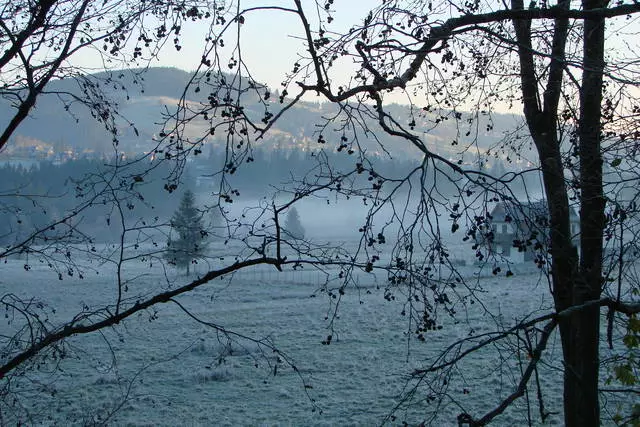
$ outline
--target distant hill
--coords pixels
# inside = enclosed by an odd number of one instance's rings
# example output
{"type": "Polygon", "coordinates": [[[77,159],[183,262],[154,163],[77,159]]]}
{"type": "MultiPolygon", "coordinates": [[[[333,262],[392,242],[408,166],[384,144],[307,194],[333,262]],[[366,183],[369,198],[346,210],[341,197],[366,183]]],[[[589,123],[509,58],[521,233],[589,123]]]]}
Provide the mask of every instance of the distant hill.
{"type": "MultiPolygon", "coordinates": [[[[182,95],[191,74],[174,68],[151,68],[140,74],[129,71],[96,74],[92,80],[115,102],[113,106],[119,114],[133,124],[138,132],[134,132],[133,127],[123,119],[118,122],[119,149],[129,152],[149,151],[153,146],[152,138],[159,133],[163,112],[171,111],[182,95]]],[[[58,152],[69,149],[79,152],[90,152],[107,153],[112,151],[112,138],[84,106],[74,103],[66,110],[56,95],[50,94],[40,98],[30,117],[18,129],[3,155],[10,156],[13,151],[27,147],[38,147],[39,152],[49,151],[58,152]]],[[[289,110],[260,144],[263,149],[312,149],[317,146],[319,125],[322,119],[335,111],[335,105],[303,102],[289,110]]],[[[449,120],[424,135],[424,140],[430,149],[448,157],[453,157],[472,142],[478,128],[478,149],[483,150],[497,143],[500,138],[495,135],[514,127],[520,118],[514,116],[494,114],[492,118],[493,129],[490,133],[483,130],[487,125],[486,118],[479,125],[457,128],[454,120],[449,120]],[[470,136],[464,135],[471,129],[470,136]]],[[[416,157],[417,151],[404,141],[399,141],[383,133],[371,119],[366,122],[373,134],[367,135],[360,133],[359,145],[370,152],[383,152],[379,142],[396,157],[405,158],[416,157]]],[[[439,119],[432,113],[422,113],[412,117],[408,106],[392,105],[390,108],[404,124],[416,119],[417,128],[425,127],[439,119]]],[[[68,92],[82,94],[81,86],[74,80],[59,80],[49,87],[50,92],[68,92]]],[[[204,88],[197,93],[192,89],[185,97],[191,102],[206,102],[210,88],[204,88]]],[[[245,102],[245,110],[258,116],[263,113],[263,107],[255,96],[245,102]]],[[[0,100],[0,124],[6,123],[13,114],[9,102],[0,100]]],[[[188,133],[195,136],[206,134],[209,127],[204,119],[190,126],[188,133]]],[[[340,144],[340,132],[328,131],[324,136],[328,147],[332,144],[337,148],[340,144]]],[[[273,114],[280,109],[277,96],[272,96],[270,109],[273,114]]],[[[224,142],[224,135],[219,135],[211,140],[213,145],[224,142]]]]}

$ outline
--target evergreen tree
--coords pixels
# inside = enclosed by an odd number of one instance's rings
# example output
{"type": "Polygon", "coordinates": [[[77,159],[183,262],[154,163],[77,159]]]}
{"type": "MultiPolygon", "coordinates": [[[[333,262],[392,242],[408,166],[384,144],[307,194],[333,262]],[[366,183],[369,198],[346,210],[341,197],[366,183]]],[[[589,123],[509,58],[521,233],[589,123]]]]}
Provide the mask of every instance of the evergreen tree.
{"type": "Polygon", "coordinates": [[[292,207],[289,211],[286,218],[284,228],[285,232],[291,237],[295,239],[304,239],[305,235],[305,231],[303,226],[302,226],[298,212],[296,208],[292,207]]]}
{"type": "Polygon", "coordinates": [[[176,265],[181,268],[186,268],[186,274],[190,275],[190,265],[196,259],[202,256],[206,248],[206,239],[208,234],[204,228],[202,214],[195,205],[195,195],[188,189],[182,197],[179,207],[172,217],[171,222],[172,232],[176,235],[170,235],[168,242],[168,248],[167,259],[176,265]]]}

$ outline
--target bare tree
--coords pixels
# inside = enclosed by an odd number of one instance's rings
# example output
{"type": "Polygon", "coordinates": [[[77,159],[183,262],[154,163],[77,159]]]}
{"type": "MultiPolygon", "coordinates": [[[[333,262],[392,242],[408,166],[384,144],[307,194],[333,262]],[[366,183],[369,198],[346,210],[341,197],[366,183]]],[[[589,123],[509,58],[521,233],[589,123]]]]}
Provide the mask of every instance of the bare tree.
{"type": "MultiPolygon", "coordinates": [[[[168,294],[154,302],[140,303],[146,292],[132,291],[131,286],[139,277],[130,277],[127,267],[137,261],[155,265],[163,273],[169,222],[154,215],[144,196],[152,185],[163,185],[153,179],[165,160],[148,163],[161,150],[157,142],[149,141],[148,154],[128,160],[117,145],[122,129],[130,128],[138,135],[136,125],[120,115],[119,104],[131,90],[144,90],[142,70],[165,46],[175,52],[182,50],[181,31],[191,23],[204,20],[219,24],[224,7],[216,2],[129,2],[61,1],[53,0],[41,2],[14,2],[0,7],[0,47],[1,97],[11,114],[2,125],[0,148],[8,147],[20,126],[37,107],[38,102],[48,97],[59,101],[60,114],[78,115],[84,108],[105,127],[107,144],[113,144],[113,153],[102,167],[83,176],[69,178],[76,203],[49,222],[18,231],[12,230],[4,237],[10,243],[3,247],[0,259],[24,258],[25,273],[40,262],[52,269],[54,281],[68,276],[83,277],[104,268],[112,269],[113,285],[111,297],[97,305],[86,305],[65,319],[56,318],[56,307],[48,305],[43,295],[26,296],[3,291],[0,299],[7,324],[0,336],[0,382],[0,423],[36,422],[38,416],[22,406],[18,382],[39,383],[29,379],[28,373],[38,371],[48,364],[57,372],[60,361],[74,352],[66,340],[80,333],[107,329],[136,312],[144,312],[162,299],[166,302],[173,298],[168,294]],[[102,244],[96,236],[96,230],[107,228],[116,244],[102,244]],[[103,66],[95,68],[78,64],[79,53],[91,57],[103,66]],[[102,216],[102,222],[97,227],[86,224],[88,217],[102,216]],[[60,82],[76,82],[75,90],[60,82]]],[[[3,191],[2,197],[27,199],[37,209],[45,211],[47,198],[56,198],[67,193],[63,188],[36,194],[21,194],[20,187],[3,191]]],[[[216,277],[256,264],[280,265],[281,261],[239,253],[235,261],[221,269],[210,267],[216,277]]],[[[218,324],[199,319],[185,308],[186,313],[228,339],[242,338],[218,324]]],[[[164,187],[170,192],[176,188],[181,170],[174,169],[164,187]]],[[[256,339],[255,343],[270,354],[280,354],[268,339],[256,339]]],[[[171,285],[167,275],[153,294],[163,294],[171,285]]],[[[4,211],[14,213],[20,225],[19,207],[2,204],[4,211]]],[[[211,275],[198,283],[203,284],[211,280],[211,275]]],[[[191,289],[200,285],[189,281],[191,289]]],[[[279,359],[288,360],[282,353],[279,359]]]]}
{"type": "MultiPolygon", "coordinates": [[[[264,126],[245,115],[241,107],[246,91],[269,91],[251,82],[245,87],[229,84],[227,104],[216,102],[196,111],[228,111],[229,117],[240,116],[246,131],[260,137],[305,96],[316,93],[335,106],[335,113],[319,124],[318,143],[339,140],[338,147],[357,151],[356,173],[367,172],[374,186],[365,192],[374,204],[361,231],[371,247],[387,240],[382,231],[374,230],[372,218],[381,214],[383,205],[391,206],[400,228],[390,257],[403,272],[389,271],[390,287],[408,286],[409,294],[429,295],[419,313],[433,313],[434,300],[453,313],[453,304],[448,304],[446,281],[457,277],[455,270],[437,281],[419,272],[430,271],[435,260],[446,263],[450,254],[441,240],[441,224],[427,213],[445,212],[452,219],[451,232],[466,224],[467,237],[485,233],[484,239],[492,240],[490,203],[514,201],[519,174],[491,175],[483,171],[481,159],[477,168],[464,167],[464,153],[477,154],[478,158],[526,156],[527,140],[535,147],[532,169],[541,172],[543,195],[548,208],[548,240],[534,234],[514,243],[520,250],[539,250],[538,263],[547,272],[555,313],[515,328],[524,331],[545,319],[551,321],[541,330],[517,390],[495,409],[478,418],[465,413],[458,418],[462,424],[484,425],[502,412],[516,399],[524,394],[552,332],[559,326],[563,352],[565,424],[575,426],[600,424],[599,394],[603,389],[600,377],[601,309],[608,306],[609,330],[616,315],[626,316],[632,324],[638,308],[636,297],[622,298],[621,289],[638,283],[621,283],[627,263],[621,258],[609,258],[613,265],[605,264],[604,240],[616,235],[610,230],[618,220],[630,224],[636,196],[608,190],[634,181],[633,174],[609,174],[613,181],[604,179],[603,164],[618,168],[622,162],[635,163],[638,111],[634,94],[638,87],[638,59],[618,52],[605,28],[617,28],[640,11],[636,3],[583,2],[580,8],[562,0],[555,5],[517,2],[506,4],[407,2],[387,2],[368,13],[360,24],[344,32],[332,31],[333,2],[311,6],[321,17],[314,19],[300,0],[277,10],[297,16],[307,51],[292,66],[292,71],[284,80],[280,108],[265,105],[264,126]],[[379,138],[381,131],[414,146],[422,163],[403,180],[390,180],[376,173],[359,143],[364,137],[379,138]],[[493,146],[483,146],[480,139],[494,129],[491,113],[496,108],[515,108],[522,104],[525,126],[518,131],[517,125],[493,146]],[[449,119],[457,124],[452,144],[461,146],[459,161],[441,154],[428,140],[449,119]],[[385,100],[398,91],[413,103],[411,113],[403,118],[385,100]],[[396,196],[401,186],[417,183],[416,197],[398,209],[396,196]],[[571,203],[580,215],[579,245],[574,245],[571,224],[571,203]],[[343,63],[355,63],[353,78],[342,79],[338,71],[343,63]],[[456,191],[443,195],[436,180],[446,176],[456,191]],[[613,54],[605,60],[605,39],[611,43],[613,54]],[[616,292],[607,285],[612,281],[619,284],[616,292]]],[[[236,78],[252,75],[237,49],[236,78]]],[[[477,257],[494,261],[494,274],[500,271],[500,259],[478,250],[477,257]]],[[[248,19],[260,9],[251,7],[237,12],[237,19],[248,19]]],[[[420,320],[419,338],[433,326],[433,319],[420,320]]],[[[230,164],[235,167],[248,150],[233,151],[230,164]]],[[[622,249],[636,232],[624,232],[618,238],[622,249]]],[[[343,192],[348,181],[342,176],[334,191],[343,192]]],[[[366,251],[370,267],[381,258],[366,251]]],[[[197,117],[185,108],[181,120],[197,117]]],[[[418,372],[425,373],[444,368],[449,363],[418,372]]],[[[167,133],[180,135],[176,126],[167,133]]],[[[392,150],[381,141],[381,150],[392,150]]],[[[228,126],[238,126],[235,119],[228,126]]]]}
{"type": "Polygon", "coordinates": [[[4,126],[0,139],[0,148],[5,146],[18,127],[28,116],[39,98],[46,96],[57,97],[61,102],[59,109],[69,111],[73,104],[82,104],[116,139],[118,132],[115,121],[118,116],[118,104],[104,89],[131,90],[122,84],[118,75],[97,75],[96,71],[121,68],[141,67],[157,56],[160,49],[169,41],[178,52],[181,48],[181,30],[183,26],[199,20],[215,18],[217,11],[216,2],[164,2],[156,3],[115,1],[107,2],[64,0],[49,0],[40,2],[19,1],[4,5],[0,11],[0,44],[3,53],[0,59],[1,82],[0,96],[11,103],[12,115],[4,126]],[[78,87],[76,91],[59,90],[54,83],[63,77],[77,80],[78,87]],[[80,65],[72,60],[80,54],[87,55],[104,66],[98,69],[80,65]]]}
{"type": "MultiPolygon", "coordinates": [[[[20,320],[13,335],[4,337],[0,371],[5,386],[3,397],[10,395],[9,381],[36,367],[43,358],[64,358],[68,338],[109,330],[137,313],[152,312],[158,304],[172,303],[194,316],[177,298],[216,279],[253,266],[338,268],[335,280],[324,287],[333,301],[357,285],[356,270],[386,274],[385,297],[404,299],[412,337],[419,342],[443,325],[442,315],[456,319],[460,308],[472,303],[484,304],[478,282],[464,275],[452,256],[450,233],[470,243],[476,259],[497,275],[513,276],[511,260],[476,242],[493,240],[491,206],[500,202],[523,206],[517,199],[521,193],[528,195],[527,177],[540,172],[548,211],[548,236],[530,235],[513,242],[520,251],[535,251],[537,263],[547,279],[554,304],[552,312],[501,327],[496,333],[474,334],[445,348],[439,357],[414,372],[406,403],[425,387],[434,412],[452,398],[445,387],[466,356],[503,342],[522,344],[529,355],[514,368],[519,378],[514,391],[500,397],[500,402],[477,417],[460,405],[459,424],[483,425],[498,417],[536,382],[541,419],[548,417],[539,380],[539,366],[552,335],[559,327],[564,381],[564,422],[570,426],[599,425],[599,393],[606,391],[600,378],[601,311],[606,306],[610,346],[620,319],[626,320],[624,336],[637,337],[637,282],[632,281],[633,262],[624,257],[636,243],[636,168],[638,59],[615,52],[605,64],[606,25],[624,27],[621,21],[640,12],[638,3],[583,3],[580,8],[562,0],[556,5],[484,3],[385,2],[363,15],[363,22],[346,31],[331,31],[338,4],[294,1],[286,6],[232,4],[205,12],[196,5],[141,2],[139,11],[119,4],[82,2],[70,21],[56,2],[5,11],[2,39],[12,53],[1,66],[18,66],[22,71],[2,94],[17,100],[16,113],[0,141],[4,145],[77,45],[99,47],[104,40],[111,55],[126,50],[120,39],[154,45],[179,32],[181,19],[210,19],[210,36],[206,38],[201,62],[183,92],[177,110],[166,110],[163,127],[151,151],[174,163],[166,188],[174,191],[188,156],[197,154],[211,135],[222,135],[227,148],[219,186],[213,203],[231,203],[239,194],[229,177],[253,160],[253,148],[307,97],[316,94],[333,105],[317,122],[317,144],[332,146],[354,159],[352,170],[339,170],[319,152],[316,168],[284,185],[276,196],[240,219],[226,218],[225,238],[236,243],[231,261],[214,264],[196,280],[128,295],[127,261],[151,260],[162,263],[162,252],[152,248],[138,252],[140,239],[154,244],[158,225],[126,218],[127,205],[145,174],[120,172],[111,179],[97,178],[96,202],[107,193],[122,226],[117,254],[103,258],[115,266],[114,300],[80,312],[70,320],[53,323],[43,320],[39,307],[7,294],[1,303],[20,320]],[[285,77],[279,98],[271,102],[271,89],[259,82],[243,57],[241,33],[247,24],[267,11],[296,16],[305,49],[285,77]],[[360,198],[366,206],[359,245],[352,251],[287,238],[281,223],[283,213],[308,197],[360,198]],[[399,176],[386,176],[378,171],[366,141],[371,139],[382,155],[393,155],[392,141],[401,141],[415,150],[416,166],[399,176]],[[521,105],[525,123],[515,123],[486,146],[481,139],[495,130],[492,111],[521,105]],[[484,166],[493,156],[505,160],[527,157],[530,141],[536,149],[529,166],[494,177],[484,166]],[[53,28],[60,54],[38,66],[30,65],[53,28]],[[90,37],[77,35],[90,10],[97,21],[109,23],[90,37]],[[574,246],[570,220],[571,204],[580,214],[580,244],[574,246]],[[154,27],[155,38],[139,19],[149,14],[162,22],[175,11],[174,20],[154,27]],[[407,114],[387,101],[398,92],[412,105],[407,114]],[[351,78],[340,78],[340,64],[356,65],[351,78]],[[189,129],[205,118],[207,132],[195,136],[189,129]],[[438,133],[448,121],[455,123],[453,135],[438,133]],[[612,241],[615,256],[606,256],[604,241],[612,241]],[[236,40],[229,54],[224,51],[224,40],[236,40]],[[447,153],[432,140],[457,147],[447,153]],[[259,113],[244,106],[257,103],[264,108],[259,113]],[[52,26],[44,25],[54,18],[64,21],[52,26]],[[207,96],[194,101],[193,94],[203,92],[207,96]],[[33,75],[35,70],[45,70],[40,78],[33,75]],[[139,236],[130,246],[128,236],[139,236]]],[[[88,103],[100,121],[111,121],[115,111],[108,102],[88,103]]],[[[195,316],[197,320],[228,335],[227,329],[195,316]]],[[[43,233],[38,231],[14,250],[19,251],[43,233]]],[[[629,340],[627,355],[637,354],[637,345],[629,340]]],[[[133,47],[133,60],[140,56],[139,46],[133,47]]],[[[340,304],[334,304],[331,328],[340,304]]],[[[636,388],[614,390],[634,394],[636,388]]],[[[634,376],[638,365],[628,364],[634,376]]]]}

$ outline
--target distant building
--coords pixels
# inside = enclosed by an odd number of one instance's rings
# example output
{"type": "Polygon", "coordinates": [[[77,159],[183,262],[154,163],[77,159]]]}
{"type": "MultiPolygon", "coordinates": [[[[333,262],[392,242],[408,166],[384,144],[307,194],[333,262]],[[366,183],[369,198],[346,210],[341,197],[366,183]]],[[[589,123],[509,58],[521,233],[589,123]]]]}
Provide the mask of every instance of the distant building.
{"type": "MultiPolygon", "coordinates": [[[[491,237],[488,241],[494,251],[499,254],[513,258],[522,257],[523,261],[534,260],[537,249],[548,247],[549,239],[549,215],[546,200],[534,202],[499,202],[493,209],[490,214],[491,237]]],[[[574,209],[570,208],[570,229],[574,242],[579,234],[579,218],[574,209]]]]}

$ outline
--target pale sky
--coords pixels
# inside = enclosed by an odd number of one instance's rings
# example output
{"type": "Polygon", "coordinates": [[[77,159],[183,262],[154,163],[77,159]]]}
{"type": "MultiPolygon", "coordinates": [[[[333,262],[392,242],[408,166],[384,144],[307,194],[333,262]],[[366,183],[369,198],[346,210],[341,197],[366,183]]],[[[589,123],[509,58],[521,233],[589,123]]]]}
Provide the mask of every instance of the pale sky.
{"type": "MultiPolygon", "coordinates": [[[[245,21],[241,28],[241,42],[242,56],[256,80],[267,84],[273,89],[281,89],[281,83],[286,73],[290,71],[299,54],[305,54],[302,25],[295,14],[282,11],[266,11],[262,10],[244,14],[245,21]]],[[[202,56],[205,37],[209,29],[208,25],[189,23],[183,25],[181,41],[182,49],[177,53],[170,40],[160,54],[150,62],[150,66],[169,66],[191,71],[197,67],[202,56]]],[[[335,21],[325,26],[331,31],[344,34],[352,26],[362,23],[369,10],[379,5],[383,0],[334,0],[331,15],[335,21]]],[[[625,52],[638,47],[637,32],[639,16],[634,16],[630,19],[621,18],[608,25],[617,27],[608,39],[609,49],[615,46],[625,52]],[[632,47],[622,45],[621,38],[632,44],[632,47]]],[[[267,5],[291,8],[295,8],[293,0],[239,0],[242,9],[267,5]]],[[[229,28],[229,35],[225,37],[225,47],[218,51],[223,57],[221,62],[225,63],[235,48],[235,35],[238,27],[233,23],[229,28]]],[[[347,57],[332,69],[332,77],[348,80],[355,70],[347,57]]],[[[302,0],[313,29],[317,28],[317,2],[313,0],[302,0]]],[[[96,64],[96,56],[87,50],[73,59],[83,64],[96,64]]],[[[396,90],[397,96],[386,95],[386,101],[408,103],[406,95],[396,90]]],[[[221,26],[216,26],[216,31],[220,30],[221,26]]]]}
{"type": "MultiPolygon", "coordinates": [[[[303,29],[297,16],[283,11],[257,11],[243,15],[245,19],[241,34],[242,55],[257,80],[265,83],[277,90],[286,72],[290,71],[300,52],[304,53],[305,49],[302,39],[303,29]]],[[[157,59],[152,61],[151,65],[176,67],[188,71],[195,70],[202,55],[203,40],[209,27],[203,25],[195,25],[191,24],[183,26],[182,49],[178,52],[171,46],[166,46],[157,59]]],[[[334,21],[326,27],[337,32],[345,32],[353,25],[361,23],[369,11],[381,2],[380,0],[335,0],[332,8],[334,21]]],[[[292,8],[296,7],[292,0],[275,0],[271,2],[256,0],[242,0],[243,9],[265,4],[292,8]]],[[[303,0],[303,5],[308,6],[307,12],[309,21],[317,22],[316,4],[315,0],[303,0]]],[[[233,25],[222,52],[230,53],[234,48],[236,27],[233,25]]],[[[350,73],[351,69],[344,72],[350,73]]]]}

